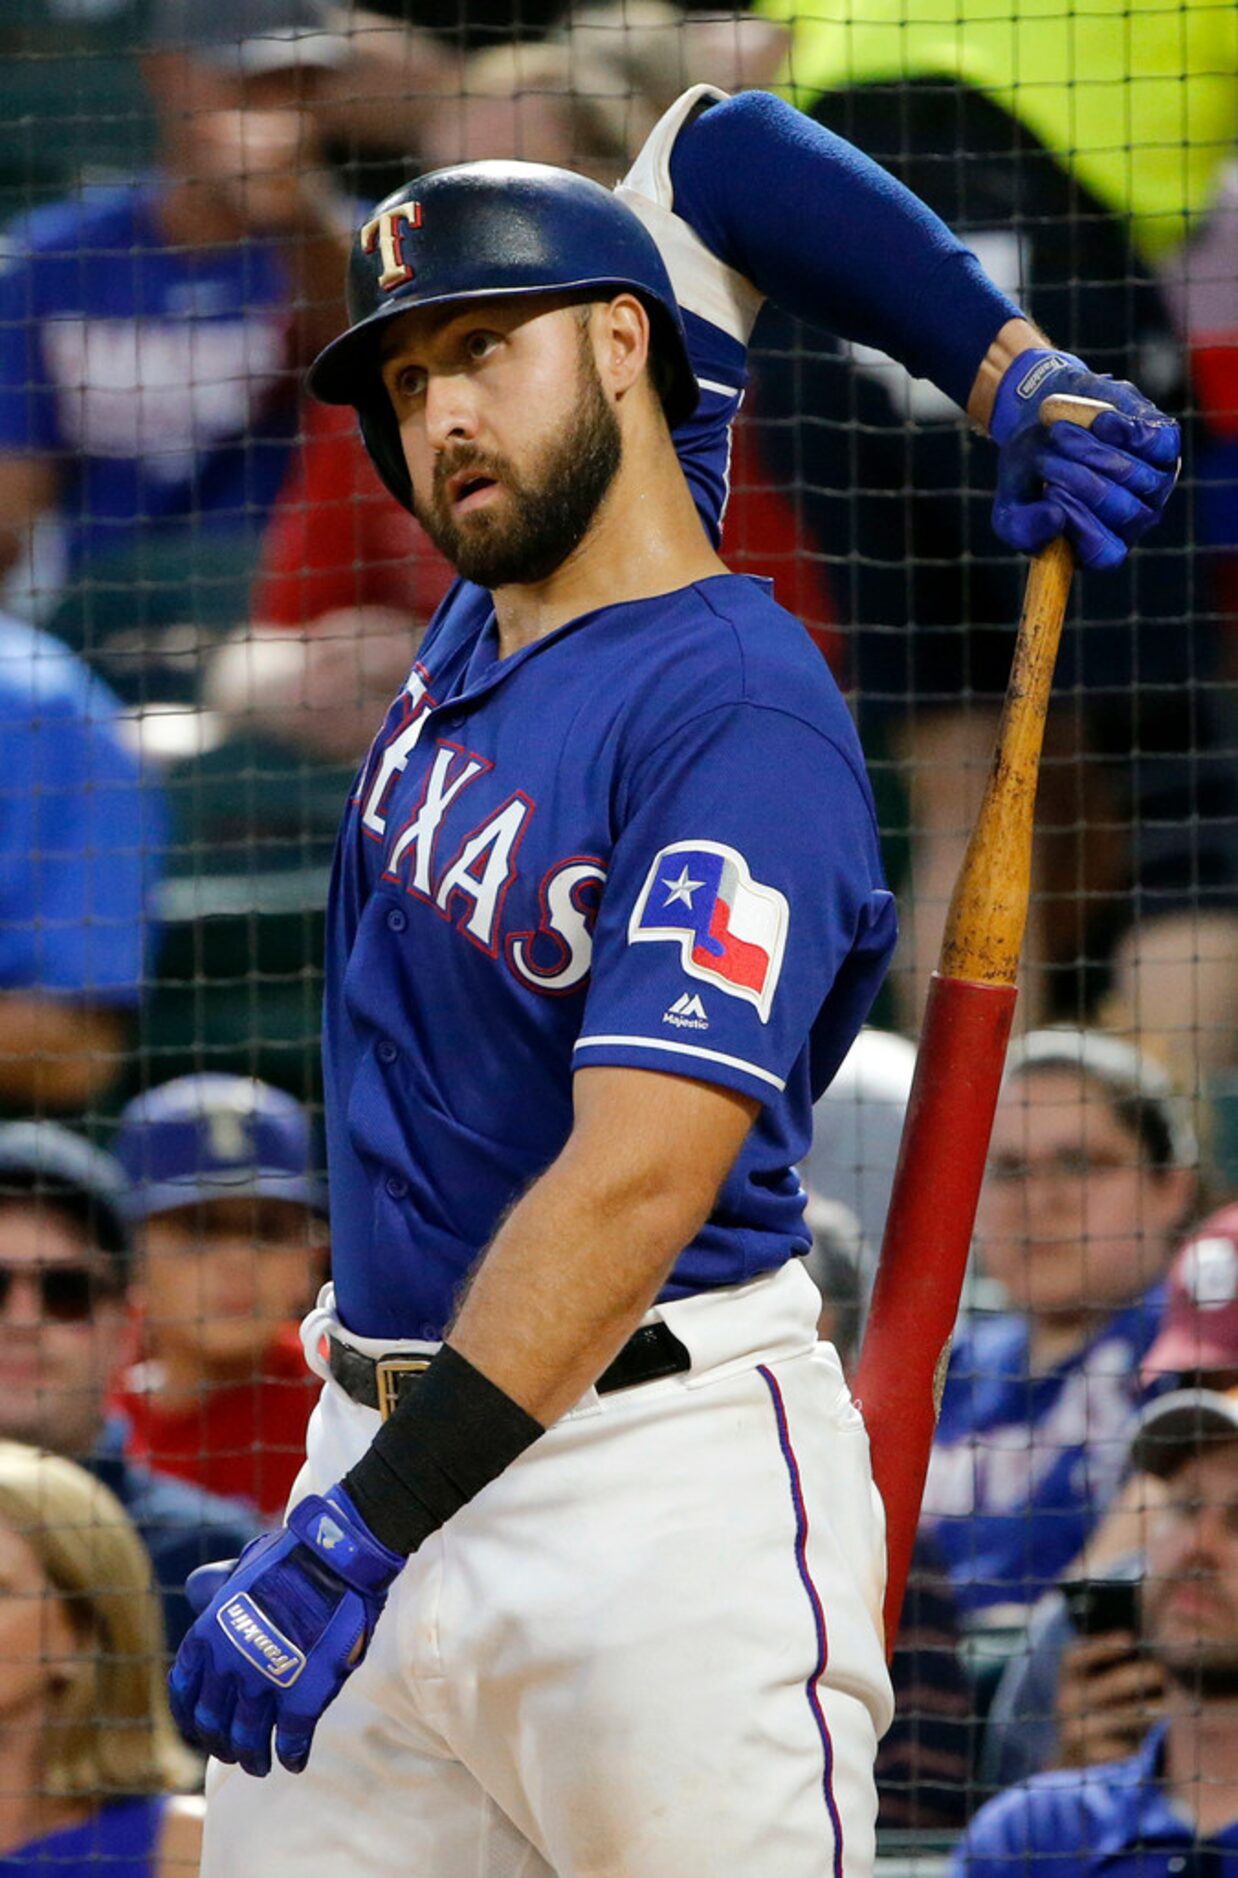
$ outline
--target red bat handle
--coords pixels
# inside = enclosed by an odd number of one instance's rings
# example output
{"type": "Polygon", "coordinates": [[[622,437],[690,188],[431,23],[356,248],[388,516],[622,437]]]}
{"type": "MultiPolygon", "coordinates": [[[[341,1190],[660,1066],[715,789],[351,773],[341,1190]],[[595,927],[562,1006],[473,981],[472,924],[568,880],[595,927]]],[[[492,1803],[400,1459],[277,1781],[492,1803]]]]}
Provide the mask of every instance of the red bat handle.
{"type": "Polygon", "coordinates": [[[855,1386],[856,1397],[873,1437],[873,1472],[888,1515],[885,1633],[890,1649],[897,1633],[933,1436],[964,1273],[963,1249],[970,1241],[998,1091],[993,1065],[1003,1062],[1017,996],[1015,986],[970,983],[932,975],[879,1266],[855,1386]],[[890,1247],[914,1248],[914,1256],[894,1259],[890,1247]]]}
{"type": "MultiPolygon", "coordinates": [[[[1030,571],[993,765],[949,909],[939,963],[931,985],[856,1387],[870,1436],[874,1475],[886,1508],[888,1564],[885,1615],[886,1653],[893,1653],[937,1416],[1016,999],[1015,985],[1030,893],[1034,800],[1053,673],[1073,569],[1071,549],[1060,539],[1037,554],[1030,571]]],[[[1093,400],[1050,397],[1039,414],[1046,424],[1063,419],[1087,427],[1106,406],[1093,400]]]]}

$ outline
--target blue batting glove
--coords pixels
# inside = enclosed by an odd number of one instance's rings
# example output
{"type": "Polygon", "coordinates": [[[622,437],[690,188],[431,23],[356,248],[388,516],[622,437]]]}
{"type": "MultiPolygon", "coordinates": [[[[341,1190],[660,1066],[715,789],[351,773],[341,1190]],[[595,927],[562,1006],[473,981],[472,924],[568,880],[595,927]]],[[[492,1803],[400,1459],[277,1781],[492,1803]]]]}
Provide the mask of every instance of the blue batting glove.
{"type": "Polygon", "coordinates": [[[1098,568],[1118,566],[1132,545],[1159,520],[1179,474],[1181,442],[1179,427],[1129,383],[1091,373],[1081,360],[1067,353],[1038,349],[1022,353],[1005,372],[996,394],[989,431],[999,447],[998,484],[992,515],[994,530],[1003,541],[1024,552],[1035,552],[1064,533],[1083,566],[1098,568]],[[1039,420],[1039,407],[1050,393],[1065,393],[1102,401],[1116,408],[1098,416],[1090,430],[1062,420],[1046,427],[1039,420]]]}
{"type": "Polygon", "coordinates": [[[196,1615],[201,1615],[236,1568],[240,1560],[236,1558],[214,1561],[193,1570],[185,1584],[186,1600],[196,1615]]]}
{"type": "Polygon", "coordinates": [[[272,1767],[271,1736],[281,1764],[295,1774],[305,1769],[318,1719],[364,1656],[391,1585],[407,1561],[374,1538],[344,1489],[336,1484],[325,1497],[311,1496],[297,1504],[283,1530],[253,1540],[234,1565],[207,1565],[192,1575],[186,1590],[200,1614],[182,1644],[169,1678],[172,1712],[183,1733],[221,1761],[238,1762],[250,1775],[265,1776],[272,1767]]]}

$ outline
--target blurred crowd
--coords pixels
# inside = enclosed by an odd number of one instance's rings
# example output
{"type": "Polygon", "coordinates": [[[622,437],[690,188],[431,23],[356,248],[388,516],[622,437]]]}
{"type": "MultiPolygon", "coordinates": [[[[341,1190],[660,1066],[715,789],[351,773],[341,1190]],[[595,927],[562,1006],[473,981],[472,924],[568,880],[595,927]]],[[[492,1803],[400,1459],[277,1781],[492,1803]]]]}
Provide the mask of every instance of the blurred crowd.
{"type": "MultiPolygon", "coordinates": [[[[408,175],[461,159],[518,154],[614,181],[683,85],[771,86],[887,164],[945,216],[1054,337],[1182,415],[1188,447],[1172,520],[1125,573],[1081,582],[1049,731],[1027,967],[894,1670],[899,1712],[879,1759],[883,1845],[948,1846],[959,1874],[1053,1861],[1057,1871],[1238,1874],[1238,203],[1238,24],[1201,0],[1118,13],[1065,1],[1088,108],[1030,0],[943,17],[931,0],[851,0],[844,27],[799,0],[762,0],[745,12],[659,0],[562,0],[348,4],[303,0],[9,0],[0,31],[0,1878],[32,1848],[64,1869],[196,1870],[200,1768],[173,1732],[161,1669],[189,1622],[185,1577],[282,1517],[315,1398],[296,1327],[329,1274],[328,1208],[316,1125],[322,908],[338,806],[451,574],[376,478],[351,419],[302,396],[304,365],[343,322],[343,266],[356,221],[408,175]]],[[[914,1061],[916,1019],[991,748],[1022,573],[988,531],[989,459],[943,396],[884,357],[766,313],[754,336],[753,385],[735,435],[724,553],[801,616],[853,703],[872,769],[905,944],[888,993],[819,1107],[804,1178],[825,1335],[850,1365],[859,1349],[914,1061]]]]}

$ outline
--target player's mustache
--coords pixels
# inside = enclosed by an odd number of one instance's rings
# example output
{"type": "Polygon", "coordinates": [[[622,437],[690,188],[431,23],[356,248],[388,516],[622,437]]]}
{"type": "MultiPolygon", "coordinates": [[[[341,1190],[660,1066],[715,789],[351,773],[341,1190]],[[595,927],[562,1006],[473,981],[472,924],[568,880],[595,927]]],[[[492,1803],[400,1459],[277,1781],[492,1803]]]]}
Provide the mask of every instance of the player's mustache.
{"type": "Polygon", "coordinates": [[[449,479],[461,473],[471,473],[498,481],[510,481],[509,467],[503,459],[487,457],[482,451],[466,446],[450,455],[440,456],[435,462],[432,481],[432,492],[436,501],[445,501],[449,479]]]}

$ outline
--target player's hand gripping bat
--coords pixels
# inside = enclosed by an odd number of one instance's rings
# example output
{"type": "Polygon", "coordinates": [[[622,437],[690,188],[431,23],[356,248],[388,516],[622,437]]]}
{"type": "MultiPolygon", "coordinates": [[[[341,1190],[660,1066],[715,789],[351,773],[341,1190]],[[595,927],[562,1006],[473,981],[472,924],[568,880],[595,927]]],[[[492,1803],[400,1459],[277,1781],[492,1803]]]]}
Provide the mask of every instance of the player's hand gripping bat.
{"type": "MultiPolygon", "coordinates": [[[[931,981],[868,1323],[854,1386],[871,1440],[873,1471],[886,1508],[888,1561],[885,1619],[886,1652],[893,1652],[1017,993],[1016,984],[1030,891],[1034,807],[1045,721],[1074,562],[1071,547],[1060,538],[1036,554],[1030,569],[992,768],[951,902],[937,969],[931,981]]],[[[1091,399],[1050,395],[1040,409],[1044,424],[1065,419],[1087,428],[1109,406],[1091,399]]]]}

